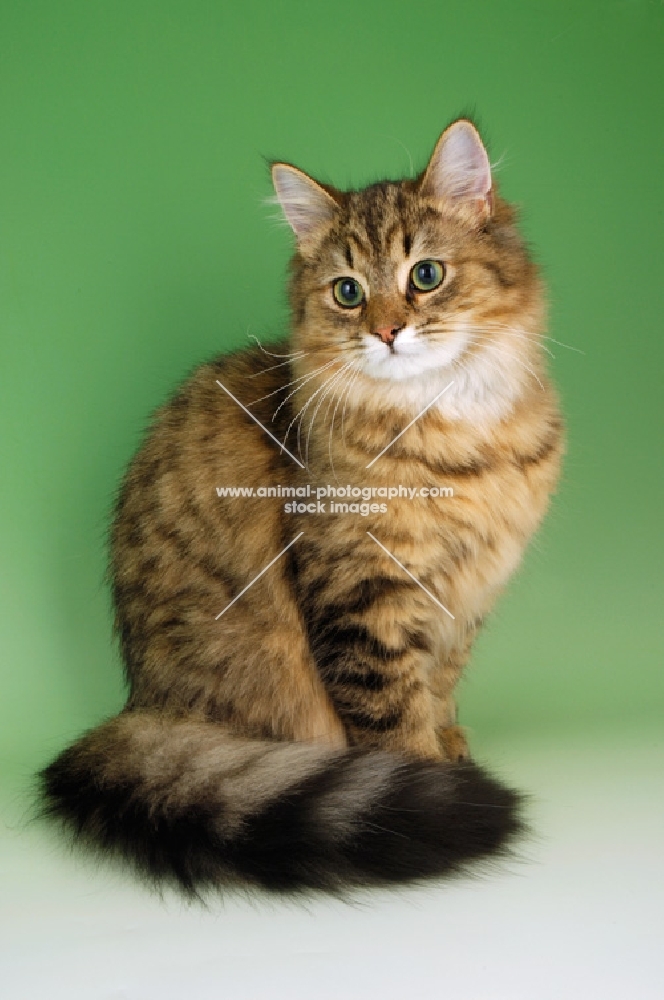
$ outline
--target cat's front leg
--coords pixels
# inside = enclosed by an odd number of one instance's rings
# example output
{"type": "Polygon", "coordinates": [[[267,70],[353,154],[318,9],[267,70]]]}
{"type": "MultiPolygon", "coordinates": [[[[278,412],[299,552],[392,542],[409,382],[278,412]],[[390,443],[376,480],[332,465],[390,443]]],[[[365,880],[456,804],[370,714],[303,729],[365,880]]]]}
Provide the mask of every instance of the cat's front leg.
{"type": "Polygon", "coordinates": [[[429,676],[429,684],[433,700],[436,730],[443,754],[450,761],[458,761],[470,759],[470,752],[465,732],[458,724],[457,704],[453,693],[457,683],[469,658],[478,623],[474,623],[465,625],[465,635],[456,647],[438,649],[433,668],[429,676]]]}
{"type": "Polygon", "coordinates": [[[432,662],[429,639],[422,630],[408,627],[396,621],[393,606],[381,607],[379,602],[370,601],[370,607],[360,608],[366,595],[359,599],[354,589],[342,601],[328,579],[320,577],[309,585],[303,604],[314,661],[332,702],[345,727],[349,744],[375,747],[422,758],[440,759],[445,755],[437,734],[434,699],[427,680],[432,662]]]}
{"type": "Polygon", "coordinates": [[[465,731],[462,727],[457,724],[457,712],[455,699],[451,695],[445,699],[435,699],[434,706],[436,721],[436,731],[443,755],[448,760],[456,762],[470,759],[470,751],[465,731]]]}
{"type": "Polygon", "coordinates": [[[436,727],[434,702],[425,679],[428,667],[426,652],[406,642],[401,645],[387,645],[368,624],[350,620],[343,623],[331,624],[319,632],[314,642],[314,657],[332,702],[344,725],[351,745],[370,746],[422,758],[440,759],[444,754],[436,727]]]}

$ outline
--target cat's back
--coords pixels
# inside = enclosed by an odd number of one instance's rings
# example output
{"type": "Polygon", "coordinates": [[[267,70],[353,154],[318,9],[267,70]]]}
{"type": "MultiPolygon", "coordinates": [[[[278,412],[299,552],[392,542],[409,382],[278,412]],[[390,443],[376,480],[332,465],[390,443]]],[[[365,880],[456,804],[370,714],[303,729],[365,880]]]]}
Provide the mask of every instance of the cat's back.
{"type": "MultiPolygon", "coordinates": [[[[252,496],[232,495],[231,490],[251,491],[274,482],[288,483],[294,465],[262,427],[268,427],[278,441],[284,437],[290,416],[288,400],[271,420],[288,391],[281,388],[292,379],[287,359],[267,355],[258,346],[216,358],[198,367],[171,398],[154,415],[143,442],[129,466],[120,487],[110,533],[111,577],[118,629],[126,664],[141,662],[148,634],[165,634],[158,610],[172,606],[174,596],[208,612],[256,564],[260,570],[272,545],[279,537],[279,507],[252,496]],[[154,628],[145,626],[154,619],[154,628]]],[[[272,350],[285,354],[289,348],[277,344],[272,350]]]]}
{"type": "MultiPolygon", "coordinates": [[[[292,379],[288,359],[272,357],[257,346],[214,358],[196,368],[166,403],[154,413],[142,444],[130,463],[120,489],[116,512],[116,524],[132,511],[148,510],[153,514],[183,512],[188,499],[205,503],[217,496],[216,486],[250,486],[262,482],[261,476],[274,473],[280,465],[287,469],[287,462],[280,462],[280,448],[262,429],[266,426],[278,441],[286,433],[290,412],[289,401],[283,401],[288,390],[283,388],[292,379]]],[[[287,352],[286,344],[276,344],[273,350],[287,352]]]]}

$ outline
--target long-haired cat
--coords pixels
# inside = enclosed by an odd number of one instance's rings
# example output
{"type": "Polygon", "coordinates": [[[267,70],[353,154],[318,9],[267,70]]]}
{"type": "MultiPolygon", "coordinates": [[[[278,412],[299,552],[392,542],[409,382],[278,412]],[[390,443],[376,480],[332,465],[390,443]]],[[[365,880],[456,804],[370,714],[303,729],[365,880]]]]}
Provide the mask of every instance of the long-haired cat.
{"type": "Polygon", "coordinates": [[[452,694],[479,629],[541,520],[557,477],[562,446],[561,421],[543,361],[543,295],[541,282],[515,226],[514,212],[497,194],[485,148],[474,125],[462,118],[444,132],[420,177],[342,193],[283,162],[271,167],[276,197],[297,239],[291,277],[292,334],[280,345],[252,347],[205,363],[158,412],[122,483],[110,541],[115,617],[130,690],[126,709],[65,749],[42,774],[46,806],[87,842],[128,859],[148,878],[198,892],[236,882],[282,891],[410,882],[451,873],[505,849],[519,829],[518,796],[471,762],[452,694]],[[229,496],[229,487],[240,487],[254,496],[229,496]]]}

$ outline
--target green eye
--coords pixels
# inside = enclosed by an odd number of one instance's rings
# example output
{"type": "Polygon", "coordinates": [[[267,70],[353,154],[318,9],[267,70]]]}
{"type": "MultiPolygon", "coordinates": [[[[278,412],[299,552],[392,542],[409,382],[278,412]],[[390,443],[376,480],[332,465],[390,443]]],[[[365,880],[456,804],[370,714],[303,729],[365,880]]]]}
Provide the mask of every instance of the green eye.
{"type": "Polygon", "coordinates": [[[410,275],[410,280],[413,287],[417,290],[423,292],[431,291],[439,286],[443,280],[445,272],[443,263],[433,260],[425,260],[417,263],[413,268],[410,275]]]}
{"type": "Polygon", "coordinates": [[[339,305],[346,308],[354,308],[360,305],[364,299],[364,292],[361,286],[355,279],[348,277],[338,279],[334,284],[333,289],[334,297],[339,305]]]}

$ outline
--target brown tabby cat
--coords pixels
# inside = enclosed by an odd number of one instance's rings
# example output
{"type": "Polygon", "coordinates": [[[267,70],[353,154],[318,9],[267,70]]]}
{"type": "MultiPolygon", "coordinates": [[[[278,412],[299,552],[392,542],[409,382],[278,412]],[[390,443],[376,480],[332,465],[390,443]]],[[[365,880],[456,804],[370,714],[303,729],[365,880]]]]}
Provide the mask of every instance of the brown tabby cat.
{"type": "Polygon", "coordinates": [[[540,280],[515,227],[514,211],[497,195],[484,145],[471,122],[459,119],[443,133],[423,174],[415,180],[376,183],[361,191],[340,192],[281,162],[271,167],[277,199],[297,239],[291,279],[292,338],[270,351],[255,346],[201,366],[160,411],[123,481],[112,531],[112,570],[116,618],[131,693],[125,710],[66,749],[42,774],[47,806],[88,842],[130,859],[146,875],[197,892],[237,880],[278,891],[408,882],[452,872],[503,849],[519,829],[518,796],[470,762],[452,696],[477,631],[542,518],[557,477],[562,446],[560,416],[542,361],[543,294],[540,280]],[[429,497],[416,492],[428,486],[453,488],[453,497],[429,497]],[[389,486],[401,486],[409,495],[380,503],[389,486]],[[254,496],[223,495],[236,484],[254,496]]]}

